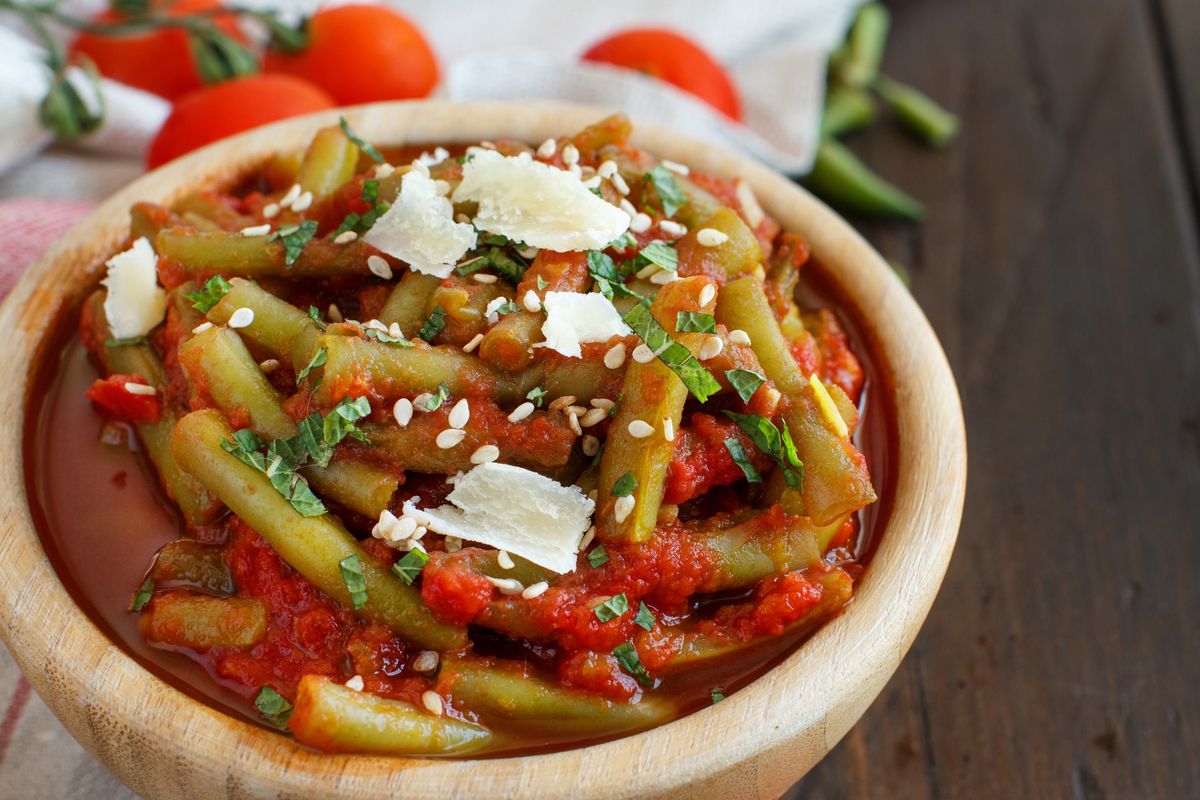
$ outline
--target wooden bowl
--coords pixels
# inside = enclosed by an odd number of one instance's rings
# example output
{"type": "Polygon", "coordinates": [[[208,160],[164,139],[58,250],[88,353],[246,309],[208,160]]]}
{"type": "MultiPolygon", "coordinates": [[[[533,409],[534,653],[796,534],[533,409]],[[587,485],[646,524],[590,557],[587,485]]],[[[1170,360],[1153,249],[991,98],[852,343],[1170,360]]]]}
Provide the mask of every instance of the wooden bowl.
{"type": "MultiPolygon", "coordinates": [[[[723,176],[740,175],[749,181],[761,203],[786,229],[800,232],[863,313],[885,368],[895,376],[898,476],[890,521],[850,606],[770,672],[719,704],[655,729],[600,745],[537,756],[475,760],[441,760],[321,754],[201,704],[153,676],[103,635],[67,595],[40,544],[26,500],[22,445],[32,365],[53,357],[48,336],[63,310],[95,285],[106,259],[128,235],[128,207],[136,201],[169,202],[191,189],[239,176],[276,150],[301,149],[318,128],[337,122],[336,111],[283,122],[217,143],[145,176],[110,198],[67,234],[25,275],[0,309],[11,376],[0,387],[0,525],[0,632],[27,678],[77,740],[128,786],[145,798],[341,798],[558,797],[577,800],[643,797],[770,798],[780,795],[833,747],[868,707],[902,660],[934,600],[958,534],[966,477],[965,436],[956,384],[935,335],[917,305],[880,256],[845,222],[795,184],[755,162],[656,126],[636,124],[634,140],[654,153],[723,176]]],[[[555,104],[381,103],[344,112],[357,132],[375,143],[470,141],[507,137],[537,143],[549,136],[569,134],[605,115],[600,110],[555,104]]]]}

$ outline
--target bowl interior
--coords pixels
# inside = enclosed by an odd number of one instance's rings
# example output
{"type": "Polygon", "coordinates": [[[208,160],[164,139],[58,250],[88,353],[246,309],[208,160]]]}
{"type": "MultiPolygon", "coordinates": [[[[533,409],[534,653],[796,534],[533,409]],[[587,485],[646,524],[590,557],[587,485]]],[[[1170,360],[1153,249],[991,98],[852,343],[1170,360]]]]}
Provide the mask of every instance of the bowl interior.
{"type": "MultiPolygon", "coordinates": [[[[24,494],[22,445],[27,391],[34,365],[49,356],[58,315],[97,282],[104,259],[128,236],[128,207],[135,201],[169,202],[197,186],[230,181],[275,151],[302,148],[315,130],[338,120],[336,112],[287,121],[220,142],[143,177],[107,201],[54,246],[18,285],[0,310],[0,319],[13,334],[9,351],[27,365],[0,388],[5,413],[0,419],[0,501],[6,534],[0,542],[0,631],[31,682],[76,738],[134,790],[147,797],[203,797],[248,794],[372,797],[401,791],[412,798],[455,796],[477,789],[506,796],[647,797],[678,794],[690,797],[777,796],[832,747],[860,716],[898,665],[930,607],[954,546],[965,487],[966,450],[957,388],[936,337],[907,291],[879,256],[847,224],[796,185],[758,164],[660,127],[635,124],[635,142],[654,153],[721,176],[742,176],[784,228],[806,236],[815,254],[866,322],[876,357],[891,372],[895,409],[895,485],[888,525],[850,607],[772,670],[718,705],[641,734],[585,748],[529,757],[457,761],[321,755],[196,702],[150,674],[105,638],[69,598],[39,544],[24,494]]],[[[580,128],[606,115],[602,110],[554,104],[421,102],[371,105],[343,112],[359,134],[380,144],[513,138],[533,143],[580,128]]]]}

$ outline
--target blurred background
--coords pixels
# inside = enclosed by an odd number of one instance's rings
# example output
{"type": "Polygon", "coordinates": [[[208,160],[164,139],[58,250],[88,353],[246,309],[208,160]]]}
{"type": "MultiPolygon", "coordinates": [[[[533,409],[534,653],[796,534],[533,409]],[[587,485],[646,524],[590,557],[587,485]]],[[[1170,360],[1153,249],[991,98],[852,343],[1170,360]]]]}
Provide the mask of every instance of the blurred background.
{"type": "MultiPolygon", "coordinates": [[[[395,0],[378,5],[138,0],[63,2],[0,0],[0,291],[91,205],[150,168],[217,138],[279,118],[340,105],[405,98],[558,98],[620,110],[750,154],[793,176],[848,215],[908,283],[942,340],[964,396],[972,472],[960,542],[938,600],[914,648],[867,715],[789,797],[922,797],[1123,798],[1200,796],[1200,703],[1193,691],[1200,655],[1200,254],[1200,3],[1191,0],[897,0],[884,5],[841,0],[760,2],[505,2],[395,0]]],[[[0,798],[126,798],[131,796],[66,734],[0,649],[0,798]]]]}

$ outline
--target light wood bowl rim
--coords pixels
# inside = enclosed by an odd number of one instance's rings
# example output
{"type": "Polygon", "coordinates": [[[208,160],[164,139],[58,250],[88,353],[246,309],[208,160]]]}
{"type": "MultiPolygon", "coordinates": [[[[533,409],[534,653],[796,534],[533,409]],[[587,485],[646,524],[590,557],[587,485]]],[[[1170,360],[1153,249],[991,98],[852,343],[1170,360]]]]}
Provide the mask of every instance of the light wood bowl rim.
{"type": "Polygon", "coordinates": [[[891,520],[850,607],[773,670],[720,704],[644,733],[599,745],[539,756],[474,760],[412,759],[320,754],[203,705],[156,678],[106,638],[68,596],[42,549],[27,505],[22,448],[25,403],[32,363],[40,355],[59,308],[95,282],[104,259],[128,235],[127,207],[139,200],[168,202],[190,188],[230,179],[274,151],[302,147],[314,131],[344,114],[361,136],[380,143],[517,138],[536,144],[548,136],[569,133],[605,115],[602,110],[554,103],[457,103],[428,101],[376,104],[289,120],[216,143],[142,177],[107,200],[64,236],[30,269],[0,308],[0,329],[10,332],[8,356],[15,372],[0,388],[0,444],[5,450],[0,462],[0,633],[30,682],[75,737],[126,784],[147,798],[390,796],[433,800],[476,792],[499,797],[568,797],[582,800],[633,797],[776,797],[820,759],[858,719],[898,666],[931,606],[952,553],[960,520],[966,480],[966,443],[957,388],[938,340],[916,303],[881,257],[842,219],[794,183],[756,162],[652,124],[636,124],[635,141],[654,153],[721,175],[740,175],[750,182],[764,208],[806,239],[873,326],[883,360],[895,376],[899,474],[891,520]]]}

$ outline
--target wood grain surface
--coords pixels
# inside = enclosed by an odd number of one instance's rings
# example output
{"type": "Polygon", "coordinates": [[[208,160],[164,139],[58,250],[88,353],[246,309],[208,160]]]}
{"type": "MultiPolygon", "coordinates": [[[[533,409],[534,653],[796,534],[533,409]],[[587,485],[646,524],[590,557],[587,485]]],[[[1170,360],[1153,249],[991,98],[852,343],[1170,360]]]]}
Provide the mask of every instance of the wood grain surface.
{"type": "Polygon", "coordinates": [[[1200,301],[1195,165],[1200,146],[1200,4],[1196,0],[926,1],[892,3],[894,27],[885,67],[962,113],[964,135],[948,153],[931,153],[880,127],[852,142],[859,154],[929,204],[929,220],[919,228],[865,224],[864,229],[885,255],[911,266],[915,293],[946,347],[964,396],[972,469],[960,542],[938,601],[913,650],[871,710],[833,752],[789,794],[789,798],[1200,798],[1200,704],[1194,687],[1200,672],[1200,301]]]}

